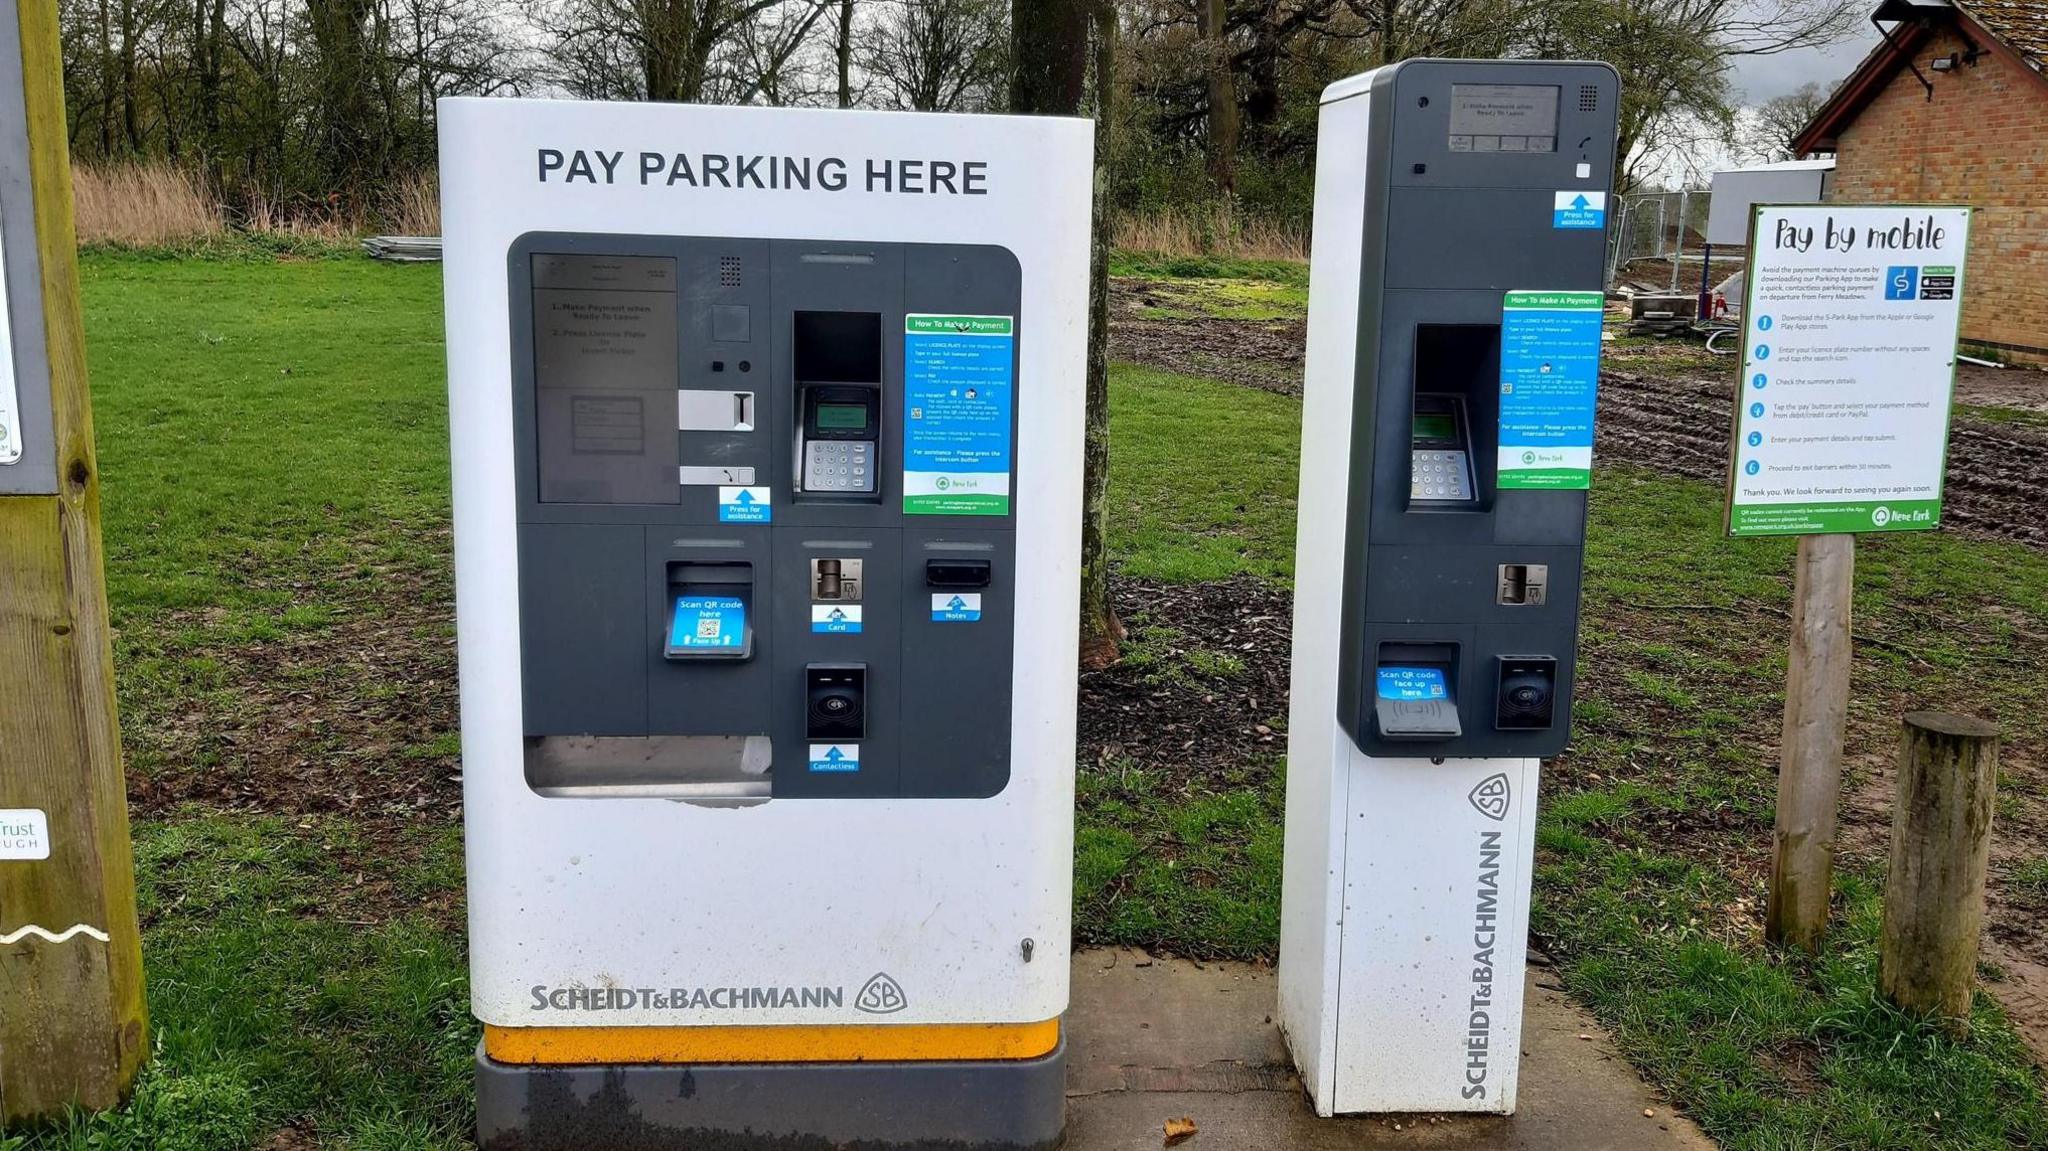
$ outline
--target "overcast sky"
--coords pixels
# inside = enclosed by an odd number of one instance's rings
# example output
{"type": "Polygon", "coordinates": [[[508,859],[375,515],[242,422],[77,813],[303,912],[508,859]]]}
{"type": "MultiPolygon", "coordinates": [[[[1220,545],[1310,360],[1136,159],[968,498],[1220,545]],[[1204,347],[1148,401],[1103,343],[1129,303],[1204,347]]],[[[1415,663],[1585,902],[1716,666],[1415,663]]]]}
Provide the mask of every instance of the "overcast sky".
{"type": "Polygon", "coordinates": [[[1825,48],[1796,50],[1773,55],[1736,57],[1733,81],[1740,103],[1752,106],[1795,90],[1808,81],[1816,81],[1829,88],[1847,75],[1879,39],[1876,30],[1865,21],[1842,40],[1825,48]]]}

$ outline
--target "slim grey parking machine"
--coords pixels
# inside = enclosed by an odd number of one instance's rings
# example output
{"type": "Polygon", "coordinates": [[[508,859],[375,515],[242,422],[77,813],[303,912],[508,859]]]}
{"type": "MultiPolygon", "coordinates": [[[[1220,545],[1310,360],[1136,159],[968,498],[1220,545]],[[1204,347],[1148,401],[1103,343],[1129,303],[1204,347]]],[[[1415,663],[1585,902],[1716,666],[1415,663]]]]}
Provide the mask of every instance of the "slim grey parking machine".
{"type": "Polygon", "coordinates": [[[1615,156],[1618,78],[1606,64],[1538,61],[1410,60],[1332,85],[1323,96],[1318,153],[1299,509],[1281,966],[1281,1024],[1319,1112],[1513,1110],[1538,763],[1563,749],[1569,730],[1601,324],[1606,211],[1615,156]]]}

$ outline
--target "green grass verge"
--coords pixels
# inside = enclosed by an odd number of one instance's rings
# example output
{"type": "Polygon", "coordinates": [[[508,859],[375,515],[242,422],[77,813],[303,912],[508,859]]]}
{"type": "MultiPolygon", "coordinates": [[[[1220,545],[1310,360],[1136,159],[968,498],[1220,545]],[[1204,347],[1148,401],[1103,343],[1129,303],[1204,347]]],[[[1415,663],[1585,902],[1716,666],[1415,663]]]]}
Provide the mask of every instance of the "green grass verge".
{"type": "Polygon", "coordinates": [[[1110,269],[1112,275],[1184,280],[1225,279],[1260,280],[1306,288],[1308,280],[1308,264],[1279,260],[1261,260],[1209,255],[1185,255],[1119,250],[1112,255],[1110,269]]]}

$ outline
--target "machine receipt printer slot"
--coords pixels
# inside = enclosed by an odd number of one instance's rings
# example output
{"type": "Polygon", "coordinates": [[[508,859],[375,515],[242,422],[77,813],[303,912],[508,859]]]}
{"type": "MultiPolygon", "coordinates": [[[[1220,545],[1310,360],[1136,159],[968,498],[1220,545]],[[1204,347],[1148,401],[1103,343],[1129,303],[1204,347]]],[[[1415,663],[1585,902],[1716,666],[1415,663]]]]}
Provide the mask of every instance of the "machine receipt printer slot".
{"type": "Polygon", "coordinates": [[[1606,211],[1616,147],[1617,75],[1598,63],[1413,59],[1334,84],[1323,95],[1319,129],[1304,403],[1288,756],[1279,1021],[1319,1112],[1512,1111],[1539,761],[1564,749],[1570,720],[1602,314],[1606,211]]]}
{"type": "Polygon", "coordinates": [[[1070,898],[1077,589],[1091,134],[1082,120],[514,100],[448,100],[440,118],[473,1008],[485,1027],[478,1059],[478,1145],[568,1151],[637,1147],[952,1146],[1054,1147],[1062,1140],[1070,898]]]}

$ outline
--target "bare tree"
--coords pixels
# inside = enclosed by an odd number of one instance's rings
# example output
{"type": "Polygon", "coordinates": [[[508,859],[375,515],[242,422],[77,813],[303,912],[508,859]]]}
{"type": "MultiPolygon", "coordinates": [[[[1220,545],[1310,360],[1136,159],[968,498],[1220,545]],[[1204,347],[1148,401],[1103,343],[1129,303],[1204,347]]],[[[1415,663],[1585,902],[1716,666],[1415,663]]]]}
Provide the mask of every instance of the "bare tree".
{"type": "Polygon", "coordinates": [[[714,52],[751,19],[790,0],[539,0],[532,19],[548,44],[550,78],[575,95],[590,98],[696,102],[708,98],[714,52]]]}
{"type": "Polygon", "coordinates": [[[1866,7],[1860,0],[1559,0],[1530,8],[1532,30],[1525,43],[1531,54],[1606,60],[1620,72],[1622,97],[1616,180],[1618,190],[1630,190],[1675,163],[1674,155],[1697,153],[1700,142],[1726,141],[1733,132],[1734,114],[1728,76],[1734,58],[1747,55],[1764,55],[1834,42],[1860,19],[1866,7]]]}
{"type": "Polygon", "coordinates": [[[1782,94],[1739,113],[1736,135],[1730,150],[1742,159],[1768,163],[1796,158],[1795,139],[1813,119],[1831,96],[1831,89],[1817,82],[1808,82],[1793,92],[1782,94]]]}
{"type": "Polygon", "coordinates": [[[857,36],[856,59],[889,106],[928,111],[982,110],[998,104],[1007,75],[1009,30],[1004,0],[876,0],[874,20],[857,36]]]}
{"type": "Polygon", "coordinates": [[[807,103],[816,98],[825,88],[811,60],[801,53],[826,13],[843,7],[845,0],[797,0],[772,6],[747,16],[720,51],[717,81],[705,96],[722,103],[749,104],[758,101],[773,106],[807,103]]]}

